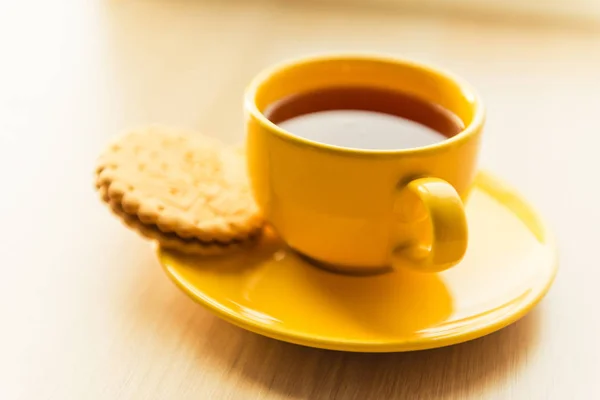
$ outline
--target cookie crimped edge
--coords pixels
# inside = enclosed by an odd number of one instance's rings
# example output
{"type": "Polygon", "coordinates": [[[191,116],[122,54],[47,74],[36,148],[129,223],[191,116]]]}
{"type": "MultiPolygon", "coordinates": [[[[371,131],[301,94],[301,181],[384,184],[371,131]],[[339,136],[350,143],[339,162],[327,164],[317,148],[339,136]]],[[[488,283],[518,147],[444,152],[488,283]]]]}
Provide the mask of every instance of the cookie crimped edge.
{"type": "MultiPolygon", "coordinates": [[[[124,213],[135,217],[146,225],[155,225],[162,233],[173,233],[182,238],[195,238],[201,241],[219,240],[223,241],[236,240],[244,240],[260,232],[263,228],[265,223],[257,208],[245,216],[237,218],[233,216],[216,216],[201,223],[192,222],[180,213],[170,214],[161,213],[161,198],[145,198],[143,191],[133,186],[120,181],[110,174],[111,167],[110,162],[98,162],[96,169],[96,188],[106,187],[108,197],[111,201],[119,204],[124,213]]],[[[232,155],[243,156],[243,148],[238,147],[234,149],[222,146],[219,142],[209,137],[195,135],[189,137],[194,141],[204,141],[208,144],[207,151],[215,151],[221,162],[226,163],[226,157],[232,155]]],[[[154,129],[153,135],[175,137],[183,135],[177,131],[165,131],[160,133],[154,129]]],[[[237,190],[225,184],[230,182],[224,181],[222,186],[222,190],[237,190]]],[[[238,182],[233,182],[233,186],[242,185],[238,182]]],[[[119,144],[118,139],[113,144],[119,144]]],[[[99,157],[104,158],[110,160],[110,157],[99,157]]]]}
{"type": "Polygon", "coordinates": [[[119,203],[111,201],[106,192],[106,188],[102,187],[99,190],[101,198],[110,209],[112,213],[120,219],[123,224],[145,238],[158,242],[162,248],[173,250],[186,254],[193,255],[207,256],[228,254],[246,249],[250,247],[255,243],[258,236],[249,237],[243,241],[232,241],[228,243],[214,242],[202,242],[196,239],[186,239],[178,237],[173,233],[165,233],[161,231],[155,226],[144,224],[135,217],[124,212],[119,203]],[[167,236],[172,234],[174,237],[167,236]]]}

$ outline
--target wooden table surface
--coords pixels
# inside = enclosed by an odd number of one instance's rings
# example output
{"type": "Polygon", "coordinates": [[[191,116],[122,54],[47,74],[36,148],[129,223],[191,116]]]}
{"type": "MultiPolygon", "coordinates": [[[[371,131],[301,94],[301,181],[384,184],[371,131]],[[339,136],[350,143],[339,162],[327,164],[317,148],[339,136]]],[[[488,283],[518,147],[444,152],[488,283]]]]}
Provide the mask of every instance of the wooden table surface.
{"type": "Polygon", "coordinates": [[[600,397],[600,265],[597,254],[600,236],[600,33],[591,23],[557,23],[534,18],[503,21],[474,14],[436,15],[343,5],[286,5],[284,1],[115,1],[13,2],[0,6],[0,177],[3,185],[0,200],[2,275],[0,282],[0,399],[466,399],[588,399],[600,397]],[[149,244],[123,228],[99,202],[93,188],[92,170],[96,155],[111,136],[125,128],[157,122],[197,129],[231,142],[242,138],[241,94],[246,83],[260,69],[283,58],[328,50],[382,51],[442,65],[470,80],[481,92],[490,110],[481,164],[508,180],[538,207],[558,237],[562,263],[554,287],[540,305],[521,321],[485,338],[447,348],[403,354],[354,354],[311,349],[264,338],[222,322],[186,297],[163,274],[149,244]]]}

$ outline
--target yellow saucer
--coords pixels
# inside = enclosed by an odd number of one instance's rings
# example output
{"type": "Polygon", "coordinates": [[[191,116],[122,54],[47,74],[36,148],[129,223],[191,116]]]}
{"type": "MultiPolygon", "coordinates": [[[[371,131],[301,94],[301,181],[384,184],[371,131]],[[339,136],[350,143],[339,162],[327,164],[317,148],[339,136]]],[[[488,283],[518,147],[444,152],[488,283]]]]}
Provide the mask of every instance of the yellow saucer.
{"type": "Polygon", "coordinates": [[[445,346],[473,339],[493,332],[515,321],[527,313],[547,292],[553,281],[557,268],[555,248],[542,222],[516,192],[487,173],[480,173],[467,206],[469,226],[469,248],[464,259],[458,266],[438,274],[426,274],[405,270],[399,270],[374,276],[361,277],[336,274],[316,267],[286,248],[275,237],[267,235],[259,247],[248,252],[219,258],[194,258],[159,249],[158,256],[168,276],[192,298],[219,316],[245,329],[277,339],[307,346],[338,350],[369,352],[407,351],[445,346]]]}

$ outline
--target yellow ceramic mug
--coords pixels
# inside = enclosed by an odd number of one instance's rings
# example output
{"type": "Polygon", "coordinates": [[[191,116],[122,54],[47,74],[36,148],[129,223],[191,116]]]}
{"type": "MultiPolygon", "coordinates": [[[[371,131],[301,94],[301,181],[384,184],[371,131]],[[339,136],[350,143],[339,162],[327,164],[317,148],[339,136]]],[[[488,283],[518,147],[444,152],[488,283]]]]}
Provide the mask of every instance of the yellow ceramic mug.
{"type": "Polygon", "coordinates": [[[466,251],[468,239],[467,225],[463,205],[474,179],[484,115],[484,109],[473,89],[463,81],[438,69],[408,61],[379,56],[359,55],[334,55],[307,58],[281,64],[263,72],[252,81],[245,95],[245,110],[247,117],[247,149],[249,173],[253,195],[268,221],[290,247],[316,260],[348,270],[367,271],[379,269],[384,266],[404,264],[428,272],[442,271],[458,263],[466,251]],[[437,104],[453,112],[464,122],[466,129],[457,135],[435,144],[422,147],[396,150],[367,150],[344,148],[315,142],[295,135],[270,122],[263,113],[267,106],[287,96],[321,88],[344,85],[377,87],[398,90],[437,104]]]}

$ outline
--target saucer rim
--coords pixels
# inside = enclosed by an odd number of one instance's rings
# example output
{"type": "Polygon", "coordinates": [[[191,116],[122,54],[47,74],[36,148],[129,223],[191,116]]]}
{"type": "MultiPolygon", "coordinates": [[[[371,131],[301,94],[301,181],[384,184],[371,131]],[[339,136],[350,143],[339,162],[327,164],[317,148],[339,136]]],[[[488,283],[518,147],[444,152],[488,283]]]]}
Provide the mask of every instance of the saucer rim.
{"type": "MultiPolygon", "coordinates": [[[[315,335],[288,329],[283,325],[274,325],[262,324],[246,317],[226,307],[185,282],[175,269],[171,268],[169,258],[171,252],[156,245],[155,251],[162,268],[171,281],[193,300],[224,320],[234,325],[257,334],[289,343],[328,350],[375,353],[382,352],[402,352],[422,350],[448,346],[465,342],[482,337],[497,331],[519,320],[532,310],[548,293],[556,277],[558,269],[558,252],[554,237],[549,231],[548,226],[535,209],[516,189],[488,171],[480,170],[477,175],[475,186],[500,202],[502,206],[508,208],[536,234],[538,241],[547,249],[549,257],[543,284],[537,284],[516,304],[512,304],[518,297],[494,310],[490,310],[465,319],[481,319],[444,336],[419,336],[414,339],[393,341],[388,339],[379,341],[347,340],[315,335]],[[490,322],[489,313],[502,310],[509,305],[515,308],[490,322]],[[518,213],[519,211],[529,214],[525,216],[518,213]]],[[[453,321],[454,325],[464,320],[453,321]]]]}

